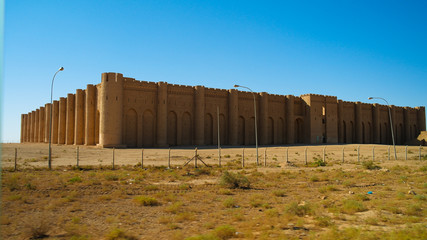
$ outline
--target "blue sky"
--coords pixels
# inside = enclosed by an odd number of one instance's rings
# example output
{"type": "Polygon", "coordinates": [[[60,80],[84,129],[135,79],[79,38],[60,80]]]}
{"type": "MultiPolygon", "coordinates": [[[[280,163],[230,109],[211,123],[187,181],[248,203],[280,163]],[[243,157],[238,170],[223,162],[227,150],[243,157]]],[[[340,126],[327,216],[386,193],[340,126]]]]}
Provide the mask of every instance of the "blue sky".
{"type": "Polygon", "coordinates": [[[20,134],[20,115],[35,109],[50,101],[50,86],[53,74],[61,65],[66,69],[56,77],[54,88],[54,100],[78,89],[85,89],[86,85],[100,83],[101,72],[117,72],[140,80],[189,85],[203,85],[214,88],[229,89],[235,84],[245,85],[257,92],[266,92],[285,95],[298,95],[312,93],[336,96],[342,100],[369,102],[368,96],[379,96],[398,106],[425,106],[427,102],[427,1],[199,1],[106,1],[12,0],[5,3],[4,67],[2,129],[1,141],[6,142],[18,142],[20,134]]]}

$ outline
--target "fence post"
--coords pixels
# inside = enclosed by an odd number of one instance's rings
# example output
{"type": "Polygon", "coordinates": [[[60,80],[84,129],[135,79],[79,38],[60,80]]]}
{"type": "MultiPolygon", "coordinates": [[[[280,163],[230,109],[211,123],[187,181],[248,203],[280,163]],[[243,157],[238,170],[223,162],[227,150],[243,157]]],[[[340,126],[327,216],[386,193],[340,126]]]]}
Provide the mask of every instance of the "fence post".
{"type": "Polygon", "coordinates": [[[326,147],[324,147],[323,150],[323,163],[326,163],[325,158],[326,160],[326,156],[325,151],[326,147]]]}
{"type": "Polygon", "coordinates": [[[221,166],[221,147],[218,147],[218,156],[219,154],[218,162],[220,168],[221,166]]]}
{"type": "Polygon", "coordinates": [[[289,149],[289,147],[285,148],[287,149],[286,154],[286,163],[289,163],[288,159],[289,153],[288,155],[289,149]]]}
{"type": "Polygon", "coordinates": [[[373,161],[375,161],[375,146],[373,146],[372,153],[373,153],[372,158],[373,161]]]}
{"type": "Polygon", "coordinates": [[[112,161],[112,168],[114,171],[115,165],[114,167],[115,155],[115,149],[113,146],[113,154],[112,158],[113,156],[112,161]]]}
{"type": "Polygon", "coordinates": [[[307,158],[307,146],[305,149],[305,165],[308,165],[307,158]]]}
{"type": "Polygon", "coordinates": [[[141,154],[141,169],[143,169],[143,163],[144,153],[144,149],[142,149],[141,154]]]}
{"type": "Polygon", "coordinates": [[[342,163],[344,163],[344,148],[343,146],[342,153],[342,163]]]}
{"type": "Polygon", "coordinates": [[[419,151],[419,160],[421,160],[421,150],[422,148],[420,144],[419,151]]]}
{"type": "Polygon", "coordinates": [[[17,171],[17,148],[15,148],[15,152],[14,167],[14,171],[17,171]]]}
{"type": "Polygon", "coordinates": [[[358,146],[357,149],[357,155],[358,163],[360,163],[360,146],[358,146]]]}
{"type": "Polygon", "coordinates": [[[168,168],[170,169],[171,168],[170,161],[171,154],[171,150],[169,147],[168,154],[168,168]]]}
{"type": "Polygon", "coordinates": [[[197,157],[198,159],[197,150],[197,146],[195,149],[195,158],[194,156],[195,160],[195,168],[197,168],[197,157]]]}
{"type": "Polygon", "coordinates": [[[79,146],[77,146],[76,149],[76,165],[78,169],[79,166],[79,146]]]}
{"type": "Polygon", "coordinates": [[[266,158],[267,152],[267,148],[265,148],[264,157],[264,166],[267,166],[267,162],[266,158]]]}
{"type": "Polygon", "coordinates": [[[405,160],[409,160],[407,158],[408,150],[408,146],[406,146],[405,149],[405,160]]]}
{"type": "Polygon", "coordinates": [[[244,154],[245,148],[243,148],[242,153],[242,168],[244,168],[245,164],[244,154]]]}
{"type": "Polygon", "coordinates": [[[390,160],[390,145],[388,148],[388,160],[390,160]]]}

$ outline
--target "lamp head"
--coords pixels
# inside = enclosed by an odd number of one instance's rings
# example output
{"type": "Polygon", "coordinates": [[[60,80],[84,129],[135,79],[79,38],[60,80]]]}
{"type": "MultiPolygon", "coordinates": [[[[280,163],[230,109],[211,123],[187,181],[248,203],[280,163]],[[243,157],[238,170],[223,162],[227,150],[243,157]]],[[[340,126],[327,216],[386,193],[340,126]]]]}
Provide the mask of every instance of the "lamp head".
{"type": "Polygon", "coordinates": [[[239,85],[234,85],[235,88],[240,87],[239,85]]]}
{"type": "Polygon", "coordinates": [[[63,71],[64,69],[64,67],[60,67],[59,71],[63,71]]]}

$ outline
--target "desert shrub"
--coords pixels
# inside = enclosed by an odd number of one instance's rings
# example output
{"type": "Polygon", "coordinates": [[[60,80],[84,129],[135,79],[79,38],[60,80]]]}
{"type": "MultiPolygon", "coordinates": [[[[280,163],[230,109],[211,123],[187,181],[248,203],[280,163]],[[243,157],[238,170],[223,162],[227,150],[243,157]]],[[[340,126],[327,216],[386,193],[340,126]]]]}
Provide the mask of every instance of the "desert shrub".
{"type": "Polygon", "coordinates": [[[367,210],[367,208],[361,202],[354,200],[344,200],[343,204],[341,208],[341,212],[344,213],[349,214],[353,214],[357,212],[362,212],[367,210]]]}
{"type": "Polygon", "coordinates": [[[420,170],[420,171],[425,172],[427,172],[427,165],[425,165],[421,167],[420,170]]]}
{"type": "Polygon", "coordinates": [[[130,235],[123,230],[118,228],[116,228],[114,229],[106,235],[106,239],[109,240],[136,240],[137,238],[131,235],[130,235]]]}
{"type": "Polygon", "coordinates": [[[363,161],[362,164],[363,168],[370,170],[374,170],[381,169],[381,167],[377,165],[371,160],[369,161],[363,161]]]}
{"type": "Polygon", "coordinates": [[[318,182],[320,180],[318,176],[316,175],[314,175],[310,177],[310,181],[313,182],[318,182]]]}
{"type": "Polygon", "coordinates": [[[165,211],[168,212],[176,214],[177,213],[181,210],[183,203],[178,201],[179,202],[176,202],[167,207],[166,207],[165,211]]]}
{"type": "Polygon", "coordinates": [[[217,240],[219,239],[215,236],[211,234],[202,234],[204,235],[199,235],[186,238],[184,239],[187,240],[217,240]]]}
{"type": "Polygon", "coordinates": [[[319,216],[315,218],[316,222],[316,225],[320,227],[327,227],[332,225],[333,223],[330,217],[326,216],[319,216]]]}
{"type": "Polygon", "coordinates": [[[37,215],[29,218],[26,222],[26,228],[29,239],[37,239],[44,238],[49,236],[48,233],[52,225],[50,223],[46,217],[41,215],[37,215]]]}
{"type": "Polygon", "coordinates": [[[403,212],[407,215],[412,216],[423,216],[423,210],[421,206],[417,204],[412,204],[408,206],[407,207],[405,212],[403,212]]]}
{"type": "Polygon", "coordinates": [[[144,187],[144,190],[149,191],[154,191],[159,189],[160,188],[156,185],[148,185],[144,187]]]}
{"type": "Polygon", "coordinates": [[[274,217],[279,217],[280,214],[279,213],[277,209],[273,208],[271,209],[269,209],[265,210],[265,214],[266,216],[271,218],[274,217]]]}
{"type": "Polygon", "coordinates": [[[119,176],[111,173],[106,173],[105,175],[105,179],[109,181],[115,181],[119,180],[119,176]]]}
{"type": "Polygon", "coordinates": [[[223,240],[229,239],[234,237],[236,232],[235,228],[229,225],[223,225],[214,229],[214,235],[220,239],[223,240]]]}
{"type": "Polygon", "coordinates": [[[157,199],[153,198],[154,197],[142,196],[138,196],[134,198],[135,201],[140,204],[144,206],[156,206],[160,205],[160,204],[157,199]]]}
{"type": "Polygon", "coordinates": [[[315,160],[311,165],[318,167],[322,166],[326,166],[326,162],[325,162],[321,159],[313,159],[315,160]]]}
{"type": "Polygon", "coordinates": [[[226,198],[223,202],[224,207],[229,208],[233,208],[236,204],[235,200],[231,197],[227,197],[229,198],[226,198]]]}
{"type": "Polygon", "coordinates": [[[290,214],[299,216],[312,215],[314,212],[310,204],[299,204],[295,202],[293,202],[286,206],[285,211],[290,214]]]}
{"type": "Polygon", "coordinates": [[[197,168],[194,173],[194,175],[198,176],[203,175],[211,175],[211,169],[207,168],[197,168]]]}
{"type": "Polygon", "coordinates": [[[70,179],[69,180],[70,183],[82,182],[82,180],[80,176],[76,176],[70,179]]]}
{"type": "Polygon", "coordinates": [[[286,195],[286,191],[282,190],[275,190],[271,193],[275,196],[278,197],[285,197],[286,195]]]}
{"type": "Polygon", "coordinates": [[[218,193],[222,195],[232,195],[234,194],[230,191],[232,190],[226,189],[220,188],[222,189],[219,189],[218,193]]]}
{"type": "Polygon", "coordinates": [[[225,171],[220,178],[220,185],[221,185],[228,188],[240,188],[245,189],[250,188],[250,183],[248,179],[243,175],[239,173],[233,173],[226,171],[225,171]]]}

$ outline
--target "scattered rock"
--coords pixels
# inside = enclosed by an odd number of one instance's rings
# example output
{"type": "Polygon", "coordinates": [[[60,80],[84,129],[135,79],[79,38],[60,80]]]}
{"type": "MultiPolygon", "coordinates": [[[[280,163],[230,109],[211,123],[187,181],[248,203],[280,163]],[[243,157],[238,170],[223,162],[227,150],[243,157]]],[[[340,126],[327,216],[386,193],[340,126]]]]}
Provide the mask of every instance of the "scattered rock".
{"type": "Polygon", "coordinates": [[[414,195],[418,195],[414,192],[416,191],[411,190],[407,192],[409,193],[407,194],[414,195]]]}
{"type": "Polygon", "coordinates": [[[305,206],[306,204],[306,202],[305,201],[301,201],[298,205],[299,206],[305,206]]]}
{"type": "Polygon", "coordinates": [[[327,197],[328,196],[320,196],[320,199],[325,200],[327,197]]]}
{"type": "Polygon", "coordinates": [[[354,192],[353,191],[349,191],[349,194],[354,194],[354,192]]]}

